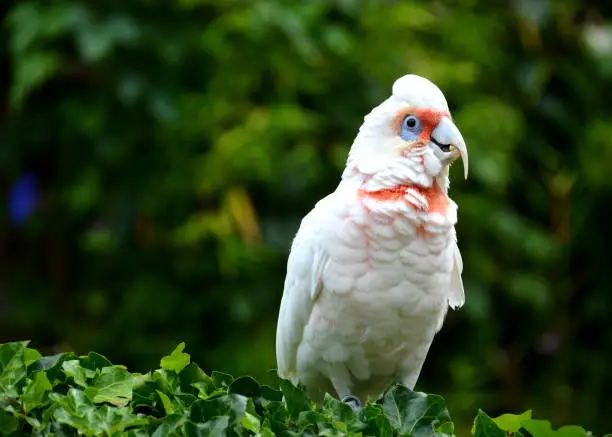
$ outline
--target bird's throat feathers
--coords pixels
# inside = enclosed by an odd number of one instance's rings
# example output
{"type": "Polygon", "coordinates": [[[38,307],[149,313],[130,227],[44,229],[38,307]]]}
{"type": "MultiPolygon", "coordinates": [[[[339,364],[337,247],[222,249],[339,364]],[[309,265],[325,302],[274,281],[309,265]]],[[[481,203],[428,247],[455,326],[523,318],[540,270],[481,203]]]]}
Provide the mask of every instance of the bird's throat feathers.
{"type": "Polygon", "coordinates": [[[445,215],[451,202],[446,194],[435,181],[431,187],[425,187],[417,185],[407,184],[400,184],[390,188],[383,188],[375,190],[368,190],[364,188],[360,188],[358,192],[359,198],[370,210],[372,205],[388,206],[390,204],[396,204],[404,206],[409,206],[418,211],[429,213],[437,213],[445,215]]]}

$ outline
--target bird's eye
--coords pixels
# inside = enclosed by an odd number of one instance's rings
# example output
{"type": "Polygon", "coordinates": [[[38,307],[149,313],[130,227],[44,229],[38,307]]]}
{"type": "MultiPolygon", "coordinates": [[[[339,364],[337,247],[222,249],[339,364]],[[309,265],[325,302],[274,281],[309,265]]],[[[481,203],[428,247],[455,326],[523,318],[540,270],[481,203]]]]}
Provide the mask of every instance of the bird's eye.
{"type": "Polygon", "coordinates": [[[414,128],[417,124],[417,118],[414,116],[410,116],[406,117],[406,126],[409,128],[414,128]]]}
{"type": "Polygon", "coordinates": [[[417,141],[418,137],[423,129],[422,123],[419,117],[411,114],[412,115],[406,115],[403,120],[400,132],[400,137],[406,141],[417,141]]]}

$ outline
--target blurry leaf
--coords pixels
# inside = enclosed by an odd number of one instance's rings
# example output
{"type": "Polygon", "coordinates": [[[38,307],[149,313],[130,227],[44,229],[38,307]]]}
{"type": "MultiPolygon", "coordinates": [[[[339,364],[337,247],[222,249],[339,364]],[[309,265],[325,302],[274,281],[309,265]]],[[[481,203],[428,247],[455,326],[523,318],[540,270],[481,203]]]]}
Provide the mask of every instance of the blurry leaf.
{"type": "Polygon", "coordinates": [[[592,434],[588,432],[583,428],[579,426],[573,425],[567,425],[559,428],[556,432],[556,437],[586,437],[592,435],[592,434]]]}
{"type": "Polygon", "coordinates": [[[125,16],[119,15],[115,15],[105,20],[96,20],[92,15],[88,14],[83,19],[82,24],[87,24],[79,26],[76,35],[76,40],[82,57],[86,62],[91,63],[99,62],[110,53],[114,46],[121,42],[132,42],[137,38],[139,33],[137,28],[133,22],[125,16]]]}
{"type": "Polygon", "coordinates": [[[527,273],[517,273],[511,277],[508,285],[508,289],[516,300],[529,305],[536,310],[542,311],[549,307],[552,298],[551,293],[546,283],[543,279],[527,273]]]}
{"type": "Polygon", "coordinates": [[[456,114],[457,122],[470,149],[470,172],[474,172],[474,177],[486,184],[499,189],[504,189],[511,181],[510,177],[513,163],[511,152],[516,148],[525,128],[524,118],[518,110],[497,99],[488,98],[480,100],[472,100],[456,114]],[[493,141],[494,147],[490,147],[493,141]]]}
{"type": "Polygon", "coordinates": [[[585,170],[581,172],[581,176],[587,179],[590,186],[608,188],[612,183],[610,176],[609,170],[605,163],[612,159],[612,144],[607,140],[612,134],[612,128],[611,119],[594,119],[585,128],[584,137],[577,150],[578,155],[581,162],[581,168],[585,170]],[[592,159],[595,155],[599,159],[592,159]]]}
{"type": "Polygon", "coordinates": [[[113,37],[109,29],[103,27],[96,23],[90,23],[87,27],[83,26],[77,34],[77,43],[82,57],[85,61],[93,63],[99,61],[109,53],[112,48],[113,42],[113,37]]]}
{"type": "Polygon", "coordinates": [[[78,213],[86,212],[97,204],[102,191],[100,178],[100,174],[93,170],[89,170],[82,175],[76,183],[69,187],[69,190],[67,194],[70,206],[78,213]]]}
{"type": "Polygon", "coordinates": [[[17,56],[27,52],[39,41],[48,41],[58,37],[68,31],[73,24],[83,18],[81,5],[77,3],[73,4],[62,3],[59,7],[57,5],[49,7],[33,1],[22,1],[17,4],[11,10],[7,20],[11,28],[11,51],[17,56]]]}
{"type": "Polygon", "coordinates": [[[258,244],[261,238],[258,220],[250,198],[247,192],[241,187],[235,187],[227,191],[227,199],[228,207],[239,231],[247,244],[258,244]]]}
{"type": "Polygon", "coordinates": [[[479,410],[475,421],[472,433],[474,437],[507,437],[506,432],[498,427],[494,420],[492,419],[481,410],[479,410]]]}
{"type": "Polygon", "coordinates": [[[43,404],[44,401],[48,392],[52,390],[52,386],[47,377],[46,373],[42,371],[32,373],[32,379],[29,380],[25,387],[24,393],[21,397],[24,410],[27,414],[31,410],[43,404]]]}
{"type": "Polygon", "coordinates": [[[192,216],[183,224],[179,228],[175,230],[175,239],[178,245],[192,245],[205,238],[211,235],[219,237],[225,237],[232,233],[232,221],[223,210],[218,212],[214,212],[200,213],[192,216]]]}
{"type": "Polygon", "coordinates": [[[0,410],[0,435],[4,435],[7,436],[18,429],[19,423],[17,418],[1,409],[0,410]]]}
{"type": "Polygon", "coordinates": [[[584,429],[578,426],[566,426],[562,427],[557,430],[553,430],[550,422],[546,420],[530,419],[522,422],[522,427],[526,429],[533,437],[585,437],[589,435],[584,429]]]}
{"type": "Polygon", "coordinates": [[[186,367],[190,364],[190,355],[183,352],[186,343],[182,342],[177,346],[171,354],[162,358],[160,364],[161,368],[165,370],[172,371],[179,373],[186,367]]]}
{"type": "Polygon", "coordinates": [[[50,78],[58,69],[60,65],[60,58],[56,53],[46,52],[27,52],[16,58],[14,66],[14,77],[10,92],[10,104],[12,108],[19,108],[24,102],[28,95],[50,78]]]}
{"type": "Polygon", "coordinates": [[[519,431],[522,426],[522,422],[526,420],[531,419],[531,410],[528,410],[518,415],[512,414],[504,414],[492,419],[499,428],[503,430],[508,432],[515,433],[519,431]]]}
{"type": "Polygon", "coordinates": [[[107,252],[113,249],[115,242],[112,230],[101,226],[95,226],[88,230],[82,237],[82,247],[86,250],[92,252],[107,252]]]}

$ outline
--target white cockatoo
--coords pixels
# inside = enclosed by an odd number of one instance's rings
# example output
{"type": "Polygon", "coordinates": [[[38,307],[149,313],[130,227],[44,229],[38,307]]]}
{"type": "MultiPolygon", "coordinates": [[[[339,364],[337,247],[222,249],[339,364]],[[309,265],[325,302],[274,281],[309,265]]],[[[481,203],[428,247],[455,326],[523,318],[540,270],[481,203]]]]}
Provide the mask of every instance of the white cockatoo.
{"type": "Polygon", "coordinates": [[[468,168],[468,155],[463,137],[453,122],[443,93],[431,81],[416,75],[406,75],[394,82],[391,96],[367,115],[352,145],[341,181],[335,191],[321,200],[303,220],[291,247],[278,322],[276,344],[278,372],[280,376],[303,384],[314,399],[321,399],[325,392],[336,395],[356,410],[364,400],[378,398],[389,384],[397,381],[413,389],[435,334],[440,330],[448,307],[457,308],[465,302],[461,276],[462,262],[456,239],[457,206],[447,195],[449,184],[449,164],[462,157],[466,179],[468,168]]]}

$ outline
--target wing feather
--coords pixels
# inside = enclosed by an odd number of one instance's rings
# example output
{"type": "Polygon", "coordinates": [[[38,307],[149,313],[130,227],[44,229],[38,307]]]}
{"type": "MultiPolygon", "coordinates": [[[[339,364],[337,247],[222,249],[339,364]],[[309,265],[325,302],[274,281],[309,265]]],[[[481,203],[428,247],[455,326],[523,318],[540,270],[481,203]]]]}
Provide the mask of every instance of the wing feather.
{"type": "Polygon", "coordinates": [[[328,254],[324,247],[324,240],[321,236],[320,222],[316,220],[316,208],[310,214],[305,217],[293,242],[287,265],[287,272],[279,314],[276,338],[276,348],[278,375],[284,378],[294,378],[296,370],[297,351],[302,340],[304,328],[308,322],[314,304],[322,289],[322,276],[329,258],[328,254]]]}
{"type": "Polygon", "coordinates": [[[451,289],[449,297],[449,305],[452,309],[456,309],[462,306],[465,302],[465,295],[462,281],[463,261],[458,246],[455,244],[453,259],[453,265],[451,281],[451,289]]]}

